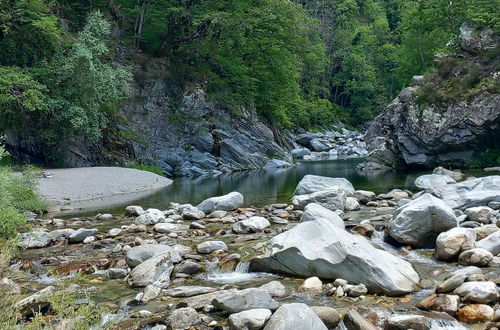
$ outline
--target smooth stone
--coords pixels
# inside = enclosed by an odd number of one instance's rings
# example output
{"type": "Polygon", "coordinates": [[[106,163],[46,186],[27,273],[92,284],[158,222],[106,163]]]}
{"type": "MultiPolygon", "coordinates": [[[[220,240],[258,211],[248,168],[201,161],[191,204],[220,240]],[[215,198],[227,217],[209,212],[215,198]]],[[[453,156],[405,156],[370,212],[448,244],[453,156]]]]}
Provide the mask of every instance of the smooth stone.
{"type": "Polygon", "coordinates": [[[187,231],[189,228],[189,226],[181,224],[171,223],[158,223],[154,225],[153,229],[155,232],[169,234],[173,232],[178,232],[187,231]]]}
{"type": "Polygon", "coordinates": [[[347,179],[343,178],[336,178],[328,177],[313,175],[305,175],[298,184],[294,193],[294,195],[305,195],[313,193],[330,189],[333,187],[337,187],[344,191],[346,195],[352,195],[355,191],[353,186],[347,179]]]}
{"type": "Polygon", "coordinates": [[[277,309],[279,305],[271,296],[268,292],[253,288],[241,290],[228,295],[225,295],[221,297],[217,297],[212,300],[212,305],[220,310],[232,313],[235,313],[251,309],[262,308],[273,310],[277,309]]]}
{"type": "Polygon", "coordinates": [[[223,218],[227,216],[228,214],[228,212],[219,210],[217,210],[212,212],[206,217],[211,218],[223,218]]]}
{"type": "Polygon", "coordinates": [[[174,263],[180,262],[181,258],[178,252],[171,247],[167,245],[159,244],[147,244],[143,245],[137,246],[128,250],[126,254],[126,260],[127,264],[131,267],[135,267],[141,263],[155,256],[169,252],[172,254],[172,258],[174,263]]]}
{"type": "Polygon", "coordinates": [[[182,204],[184,205],[180,205],[178,209],[180,214],[184,219],[191,220],[199,220],[205,217],[205,213],[197,208],[193,206],[190,204],[182,204]]]}
{"type": "Polygon", "coordinates": [[[163,212],[157,209],[150,208],[145,211],[138,216],[136,218],[134,222],[137,225],[154,225],[160,222],[164,222],[166,220],[165,216],[163,212]]]}
{"type": "Polygon", "coordinates": [[[358,201],[364,204],[376,199],[376,195],[374,192],[363,190],[356,190],[352,195],[352,197],[356,198],[358,201]]]}
{"type": "Polygon", "coordinates": [[[471,302],[480,303],[493,303],[498,301],[499,296],[496,284],[494,282],[486,281],[487,282],[481,281],[477,282],[466,282],[454,290],[453,294],[459,295],[463,300],[471,302]]]}
{"type": "Polygon", "coordinates": [[[433,294],[420,301],[416,306],[417,308],[427,310],[431,310],[435,311],[448,313],[450,315],[454,316],[458,309],[460,302],[460,298],[458,295],[438,294],[433,294]]]}
{"type": "Polygon", "coordinates": [[[414,183],[418,188],[423,189],[434,194],[438,194],[442,188],[449,184],[455,184],[456,182],[454,179],[446,175],[432,174],[427,174],[418,177],[414,183]]]}
{"type": "Polygon", "coordinates": [[[161,292],[161,288],[160,288],[152,284],[145,287],[141,301],[143,302],[147,302],[154,299],[159,296],[159,295],[161,292]]]}
{"type": "Polygon", "coordinates": [[[127,206],[125,209],[126,215],[131,216],[139,216],[145,212],[143,208],[141,206],[137,206],[131,205],[132,206],[127,206]]]}
{"type": "Polygon", "coordinates": [[[107,235],[110,237],[114,237],[118,236],[123,233],[122,229],[118,228],[113,228],[109,230],[107,235]]]}
{"type": "Polygon", "coordinates": [[[325,306],[311,306],[311,308],[314,312],[322,321],[328,328],[333,328],[337,327],[340,322],[341,318],[341,316],[339,312],[334,308],[325,306]]]}
{"type": "Polygon", "coordinates": [[[69,240],[70,243],[79,243],[83,242],[86,238],[93,235],[99,231],[95,228],[91,229],[81,228],[79,229],[78,229],[70,235],[69,240]]]}
{"type": "Polygon", "coordinates": [[[195,207],[203,212],[207,213],[218,210],[227,211],[236,209],[244,204],[244,198],[242,194],[238,192],[232,192],[222,196],[214,197],[207,199],[203,201],[195,207]]]}
{"type": "Polygon", "coordinates": [[[487,250],[480,248],[475,248],[463,252],[460,254],[458,260],[460,264],[464,265],[473,266],[484,267],[488,266],[493,259],[493,254],[487,250]]]}
{"type": "Polygon", "coordinates": [[[186,260],[175,266],[175,271],[179,273],[190,274],[194,274],[200,271],[201,267],[198,263],[188,260],[186,260]]]}
{"type": "Polygon", "coordinates": [[[301,286],[299,286],[299,290],[310,294],[321,294],[322,292],[322,286],[323,284],[321,280],[317,277],[310,277],[312,278],[307,278],[301,286]]]}
{"type": "Polygon", "coordinates": [[[474,178],[465,180],[456,184],[450,184],[443,188],[443,190],[439,193],[438,197],[442,199],[451,207],[463,210],[472,207],[486,205],[490,202],[500,202],[500,176],[486,176],[488,177],[474,178]]]}
{"type": "Polygon", "coordinates": [[[323,322],[310,307],[302,303],[292,303],[288,304],[284,304],[276,310],[267,323],[264,330],[282,330],[301,329],[327,330],[327,328],[323,322]]]}
{"type": "Polygon", "coordinates": [[[386,319],[384,330],[404,330],[408,329],[417,330],[428,330],[432,327],[430,319],[421,315],[394,315],[386,319]]]}
{"type": "Polygon", "coordinates": [[[307,205],[311,203],[315,203],[319,204],[324,207],[333,211],[338,210],[344,210],[345,206],[346,198],[346,192],[337,186],[335,186],[326,190],[318,191],[310,194],[302,195],[297,195],[293,196],[292,201],[293,207],[300,209],[304,209],[307,205]]]}
{"type": "Polygon", "coordinates": [[[219,250],[227,251],[228,249],[227,244],[222,241],[206,241],[197,245],[197,249],[198,253],[203,254],[208,254],[213,252],[219,250]]]}
{"type": "Polygon", "coordinates": [[[127,279],[128,285],[132,287],[145,287],[152,284],[160,288],[165,288],[169,286],[170,282],[170,276],[174,268],[172,258],[172,252],[165,252],[167,253],[160,254],[150,258],[138,265],[131,271],[127,279]]]}
{"type": "Polygon", "coordinates": [[[467,216],[469,220],[478,222],[483,224],[487,224],[491,223],[491,221],[493,210],[490,208],[486,206],[476,206],[478,207],[474,207],[465,209],[464,214],[467,215],[467,216]]]}
{"type": "Polygon", "coordinates": [[[464,179],[465,175],[461,172],[458,170],[449,170],[439,166],[434,169],[433,172],[435,174],[445,175],[448,176],[457,181],[464,179]]]}
{"type": "Polygon", "coordinates": [[[111,279],[118,279],[127,277],[128,271],[127,269],[117,268],[109,268],[108,271],[108,277],[111,279]]]}
{"type": "Polygon", "coordinates": [[[56,293],[57,289],[53,286],[49,286],[19,301],[12,306],[12,307],[17,308],[23,308],[29,305],[45,300],[51,296],[56,293]]]}
{"type": "Polygon", "coordinates": [[[348,330],[378,330],[378,328],[376,327],[360,315],[356,310],[352,309],[344,316],[343,322],[345,326],[348,330]]]}
{"type": "Polygon", "coordinates": [[[186,330],[195,327],[203,325],[203,320],[202,315],[196,312],[195,308],[189,307],[183,307],[185,308],[180,308],[173,311],[167,318],[167,322],[172,329],[186,330]]]}
{"type": "Polygon", "coordinates": [[[494,255],[496,255],[500,254],[500,230],[489,235],[485,238],[477,242],[476,243],[476,247],[488,251],[494,255]]]}
{"type": "Polygon", "coordinates": [[[436,288],[436,292],[441,293],[447,293],[452,291],[457,288],[464,283],[465,279],[470,276],[474,274],[483,274],[480,268],[473,266],[469,266],[471,267],[466,267],[453,272],[446,277],[436,288]]]}
{"type": "Polygon", "coordinates": [[[236,223],[232,226],[232,230],[236,233],[251,233],[260,232],[271,225],[269,221],[266,219],[262,217],[258,216],[253,216],[245,220],[240,221],[236,223]]]}
{"type": "Polygon", "coordinates": [[[285,287],[281,282],[277,281],[272,281],[270,282],[265,284],[257,288],[259,289],[267,292],[273,297],[284,297],[288,294],[285,287]]]}
{"type": "Polygon", "coordinates": [[[229,321],[230,329],[235,330],[257,330],[262,328],[265,324],[272,314],[271,310],[263,308],[259,308],[255,309],[252,309],[236,313],[230,315],[228,321],[229,321]]]}
{"type": "Polygon", "coordinates": [[[178,286],[180,287],[170,288],[165,291],[165,295],[166,294],[173,297],[190,297],[217,291],[217,289],[216,288],[200,286],[178,286]]]}
{"type": "Polygon", "coordinates": [[[347,211],[352,211],[360,209],[360,205],[357,199],[353,197],[348,197],[346,198],[345,209],[347,211]]]}
{"type": "Polygon", "coordinates": [[[487,322],[493,320],[495,315],[495,311],[490,306],[483,304],[470,304],[472,305],[467,305],[459,309],[457,313],[457,317],[458,321],[469,324],[487,322]]]}
{"type": "Polygon", "coordinates": [[[315,203],[311,203],[305,206],[304,211],[300,219],[300,222],[314,221],[319,220],[323,220],[332,222],[335,225],[343,229],[345,226],[344,222],[337,213],[322,206],[322,205],[315,203]]]}
{"type": "Polygon", "coordinates": [[[436,244],[435,251],[438,259],[443,260],[449,260],[455,257],[461,252],[475,247],[476,236],[476,232],[472,229],[456,227],[449,230],[438,235],[436,240],[436,244]]]}

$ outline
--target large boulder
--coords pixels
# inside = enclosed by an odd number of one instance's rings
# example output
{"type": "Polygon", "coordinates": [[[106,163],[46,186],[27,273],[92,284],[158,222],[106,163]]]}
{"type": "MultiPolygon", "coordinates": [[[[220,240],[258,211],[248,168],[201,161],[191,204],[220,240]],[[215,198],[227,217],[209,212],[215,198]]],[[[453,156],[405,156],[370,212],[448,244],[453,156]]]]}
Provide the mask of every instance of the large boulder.
{"type": "Polygon", "coordinates": [[[212,300],[212,305],[221,310],[226,311],[231,313],[235,313],[251,309],[262,308],[273,310],[277,309],[279,305],[271,296],[268,292],[254,288],[250,288],[242,290],[230,294],[218,296],[212,300]]]}
{"type": "Polygon", "coordinates": [[[209,198],[203,201],[195,207],[197,208],[206,214],[216,210],[233,210],[243,205],[244,201],[244,198],[242,194],[238,192],[231,192],[231,193],[221,196],[209,198]]]}
{"type": "Polygon", "coordinates": [[[474,229],[466,228],[456,227],[449,230],[438,235],[436,242],[436,249],[435,249],[438,259],[443,260],[449,260],[457,256],[461,252],[465,250],[473,248],[476,240],[476,233],[474,229]]]}
{"type": "Polygon", "coordinates": [[[476,243],[476,247],[484,249],[490,252],[494,255],[496,255],[500,254],[500,230],[489,235],[485,238],[481,240],[476,243]]]}
{"type": "Polygon", "coordinates": [[[390,241],[392,239],[401,244],[410,245],[422,248],[431,248],[435,246],[437,236],[441,233],[457,226],[457,221],[454,211],[443,201],[429,194],[425,194],[397,209],[392,219],[388,224],[386,230],[386,240],[390,241]]]}
{"type": "Polygon", "coordinates": [[[144,245],[136,246],[127,251],[126,258],[126,262],[130,267],[134,267],[147,260],[155,256],[169,252],[172,254],[172,258],[175,263],[180,262],[181,258],[177,251],[176,251],[171,247],[167,245],[159,244],[146,244],[144,245]]]}
{"type": "Polygon", "coordinates": [[[292,204],[297,208],[302,209],[307,205],[311,203],[315,203],[319,204],[324,207],[331,210],[344,210],[346,202],[346,195],[344,191],[336,185],[335,187],[320,191],[314,192],[310,194],[301,195],[297,195],[293,196],[292,200],[292,204]]]}
{"type": "Polygon", "coordinates": [[[414,183],[418,188],[426,190],[434,194],[439,194],[445,185],[457,183],[454,179],[446,175],[432,174],[427,174],[418,177],[414,183]]]}
{"type": "MultiPolygon", "coordinates": [[[[144,211],[137,216],[134,222],[139,225],[155,225],[156,223],[163,222],[166,220],[165,216],[163,212],[157,209],[150,208],[145,211],[144,211]]],[[[137,209],[137,213],[141,212],[137,209]]]]}
{"type": "Polygon", "coordinates": [[[486,205],[491,202],[500,202],[500,176],[488,176],[486,177],[469,179],[455,184],[450,184],[444,187],[437,196],[443,200],[453,208],[458,208],[462,210],[472,207],[486,205]]]}
{"type": "Polygon", "coordinates": [[[160,288],[166,288],[170,283],[170,276],[174,268],[171,252],[167,252],[148,259],[137,266],[129,273],[127,280],[130,287],[145,287],[152,284],[153,285],[160,288]]]}
{"type": "Polygon", "coordinates": [[[481,303],[493,303],[498,302],[499,294],[497,289],[497,285],[493,282],[489,281],[473,281],[469,282],[465,282],[459,287],[454,290],[454,294],[459,295],[463,300],[472,302],[481,303]]]}
{"type": "Polygon", "coordinates": [[[362,283],[373,293],[380,293],[390,295],[397,295],[412,292],[419,281],[419,276],[409,263],[387,252],[376,248],[367,240],[363,237],[351,234],[345,230],[324,219],[303,222],[291,229],[271,239],[267,245],[267,249],[264,255],[255,258],[251,261],[250,270],[255,271],[275,272],[300,277],[309,277],[316,276],[326,279],[333,279],[342,278],[354,283],[362,283]]]}
{"type": "Polygon", "coordinates": [[[319,204],[315,203],[310,203],[304,208],[304,212],[300,218],[300,222],[303,222],[321,220],[329,221],[341,228],[345,228],[344,222],[337,213],[331,210],[326,208],[319,204]]]}
{"type": "Polygon", "coordinates": [[[480,268],[473,266],[469,266],[471,267],[466,267],[455,271],[449,274],[442,282],[437,285],[436,290],[437,293],[447,293],[452,291],[457,288],[464,283],[465,279],[471,275],[482,274],[482,272],[480,268]]]}
{"type": "Polygon", "coordinates": [[[312,175],[305,175],[302,179],[298,184],[295,191],[294,195],[305,195],[324,190],[327,190],[333,187],[338,187],[346,193],[346,195],[351,195],[355,191],[353,186],[347,179],[343,178],[336,178],[320,176],[312,175]]]}
{"type": "Polygon", "coordinates": [[[302,303],[283,304],[271,317],[263,330],[279,330],[302,329],[327,330],[327,327],[310,307],[302,303]]]}

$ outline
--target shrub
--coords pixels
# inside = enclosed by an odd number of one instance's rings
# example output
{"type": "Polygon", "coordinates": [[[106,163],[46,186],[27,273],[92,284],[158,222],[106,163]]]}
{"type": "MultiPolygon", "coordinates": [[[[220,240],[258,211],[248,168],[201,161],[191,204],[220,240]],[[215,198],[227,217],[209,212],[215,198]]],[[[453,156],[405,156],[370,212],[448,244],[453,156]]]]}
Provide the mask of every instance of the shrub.
{"type": "Polygon", "coordinates": [[[159,166],[151,164],[142,164],[136,161],[132,161],[125,164],[124,167],[129,168],[140,170],[147,171],[163,176],[164,172],[159,166]]]}

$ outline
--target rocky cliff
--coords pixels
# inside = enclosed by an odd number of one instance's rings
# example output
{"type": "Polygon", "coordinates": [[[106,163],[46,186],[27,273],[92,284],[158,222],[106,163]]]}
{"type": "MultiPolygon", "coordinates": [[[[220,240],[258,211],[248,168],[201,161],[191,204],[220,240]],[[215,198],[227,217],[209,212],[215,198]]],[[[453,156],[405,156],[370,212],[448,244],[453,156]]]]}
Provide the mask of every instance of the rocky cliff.
{"type": "Polygon", "coordinates": [[[500,97],[499,93],[500,73],[498,69],[498,36],[493,35],[491,30],[475,31],[466,22],[461,28],[459,49],[453,54],[436,56],[435,71],[427,76],[414,76],[414,86],[405,88],[386,108],[384,112],[373,121],[366,134],[367,146],[370,152],[367,161],[360,166],[361,169],[377,169],[403,167],[431,168],[437,165],[464,166],[473,158],[485,150],[500,148],[500,97]]]}

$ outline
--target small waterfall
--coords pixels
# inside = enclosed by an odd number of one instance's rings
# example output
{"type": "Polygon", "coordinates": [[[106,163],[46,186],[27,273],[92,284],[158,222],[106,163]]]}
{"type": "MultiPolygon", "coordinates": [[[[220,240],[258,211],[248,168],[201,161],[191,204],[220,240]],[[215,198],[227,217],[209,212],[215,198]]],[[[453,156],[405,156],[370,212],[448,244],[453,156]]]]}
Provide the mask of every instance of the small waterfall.
{"type": "Polygon", "coordinates": [[[250,262],[239,262],[233,272],[220,272],[220,270],[217,266],[217,261],[212,261],[207,264],[206,279],[211,282],[218,284],[242,284],[247,283],[265,278],[276,277],[276,275],[260,272],[249,272],[250,262]]]}
{"type": "Polygon", "coordinates": [[[452,320],[437,319],[433,319],[431,323],[431,326],[430,330],[455,330],[468,329],[465,327],[457,321],[456,320],[450,321],[452,320]]]}
{"type": "Polygon", "coordinates": [[[243,273],[247,273],[249,272],[250,262],[239,262],[236,267],[235,270],[235,272],[243,273]]]}

